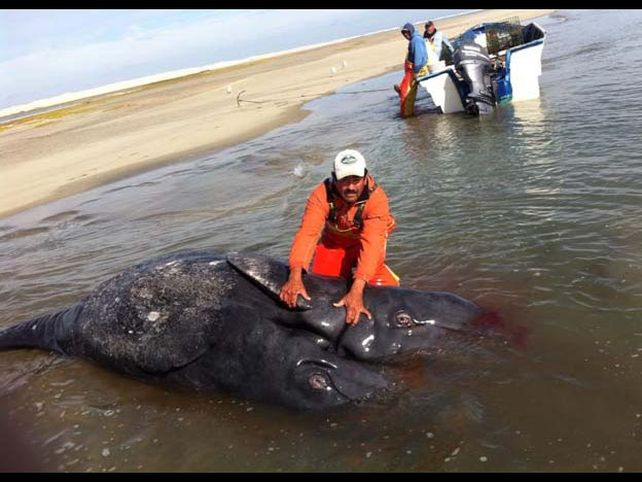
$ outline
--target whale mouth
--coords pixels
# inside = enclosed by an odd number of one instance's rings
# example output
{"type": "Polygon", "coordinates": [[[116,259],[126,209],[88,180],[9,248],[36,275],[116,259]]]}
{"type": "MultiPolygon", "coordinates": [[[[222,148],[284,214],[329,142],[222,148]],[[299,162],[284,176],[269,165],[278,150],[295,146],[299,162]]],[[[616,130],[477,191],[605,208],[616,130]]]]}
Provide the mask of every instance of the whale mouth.
{"type": "Polygon", "coordinates": [[[444,322],[439,320],[431,319],[422,320],[412,319],[412,322],[417,326],[434,326],[442,329],[461,332],[465,330],[459,325],[451,323],[444,322]]]}
{"type": "Polygon", "coordinates": [[[337,365],[326,360],[322,359],[300,359],[296,364],[297,367],[308,365],[313,365],[321,368],[336,369],[339,367],[337,365]]]}

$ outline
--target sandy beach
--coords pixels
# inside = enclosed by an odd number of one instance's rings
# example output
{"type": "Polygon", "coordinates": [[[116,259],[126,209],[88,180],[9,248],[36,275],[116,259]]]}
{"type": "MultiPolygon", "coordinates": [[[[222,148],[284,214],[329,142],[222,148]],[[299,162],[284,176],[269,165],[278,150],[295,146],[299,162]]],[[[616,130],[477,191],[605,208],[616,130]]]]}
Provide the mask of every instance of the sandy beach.
{"type": "MultiPolygon", "coordinates": [[[[1,218],[35,206],[170,163],[180,162],[242,142],[304,117],[306,113],[301,107],[305,102],[328,94],[345,85],[398,70],[401,78],[407,43],[396,30],[361,37],[301,52],[292,53],[77,101],[61,108],[0,125],[0,188],[2,193],[1,218]]],[[[437,21],[437,27],[451,38],[477,23],[518,16],[522,22],[548,14],[555,10],[505,10],[484,11],[437,21]]],[[[419,30],[423,31],[423,19],[416,19],[419,30]]]]}

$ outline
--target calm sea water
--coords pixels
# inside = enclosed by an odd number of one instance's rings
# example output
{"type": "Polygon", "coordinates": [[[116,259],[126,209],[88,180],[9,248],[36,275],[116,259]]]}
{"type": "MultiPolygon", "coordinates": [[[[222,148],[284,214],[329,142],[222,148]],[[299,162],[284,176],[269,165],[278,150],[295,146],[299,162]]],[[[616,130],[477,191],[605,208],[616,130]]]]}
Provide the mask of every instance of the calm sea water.
{"type": "MultiPolygon", "coordinates": [[[[0,400],[21,441],[32,446],[41,466],[49,470],[90,471],[638,471],[642,470],[642,156],[638,150],[642,121],[638,109],[642,54],[638,33],[642,24],[642,11],[564,11],[538,21],[547,31],[540,99],[502,108],[487,118],[434,114],[428,95],[419,94],[416,117],[402,121],[392,84],[400,79],[401,72],[349,86],[335,95],[308,104],[311,114],[302,122],[193,162],[178,164],[27,211],[0,222],[0,326],[75,302],[104,280],[138,261],[182,248],[247,249],[285,258],[309,192],[328,172],[334,154],[345,146],[360,149],[389,196],[399,227],[389,243],[389,263],[407,286],[456,292],[500,313],[528,333],[524,346],[481,342],[445,347],[440,356],[403,366],[406,390],[387,402],[322,413],[298,413],[221,394],[196,394],[146,385],[85,362],[33,350],[0,353],[0,400]]],[[[246,104],[243,109],[260,109],[260,104],[246,104]]]]}

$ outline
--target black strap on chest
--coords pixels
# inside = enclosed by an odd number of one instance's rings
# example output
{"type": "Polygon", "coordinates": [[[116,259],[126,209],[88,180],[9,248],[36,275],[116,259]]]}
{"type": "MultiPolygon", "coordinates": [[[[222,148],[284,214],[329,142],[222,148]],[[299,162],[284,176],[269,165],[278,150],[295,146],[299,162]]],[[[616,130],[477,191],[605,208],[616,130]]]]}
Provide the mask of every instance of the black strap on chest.
{"type": "MultiPolygon", "coordinates": [[[[375,190],[377,186],[374,181],[367,184],[359,198],[355,203],[357,206],[357,211],[352,222],[357,229],[361,230],[363,226],[363,212],[366,202],[369,198],[371,193],[375,190]]],[[[336,225],[337,221],[337,209],[336,202],[339,196],[335,189],[335,186],[331,178],[326,178],[324,181],[328,203],[330,210],[328,217],[329,221],[336,225]]]]}

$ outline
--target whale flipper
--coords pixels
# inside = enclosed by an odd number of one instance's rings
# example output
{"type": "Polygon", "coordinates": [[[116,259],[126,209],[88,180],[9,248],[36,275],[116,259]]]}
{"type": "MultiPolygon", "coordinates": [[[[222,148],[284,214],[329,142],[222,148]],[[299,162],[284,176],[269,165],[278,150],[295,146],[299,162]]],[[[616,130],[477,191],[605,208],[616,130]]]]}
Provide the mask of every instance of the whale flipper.
{"type": "MultiPolygon", "coordinates": [[[[234,252],[227,255],[227,259],[228,263],[241,273],[262,287],[276,299],[280,301],[279,295],[282,286],[288,280],[289,274],[289,267],[284,263],[263,255],[246,254],[234,252]]],[[[297,302],[297,308],[301,310],[308,310],[312,308],[311,302],[299,296],[297,302]]]]}

